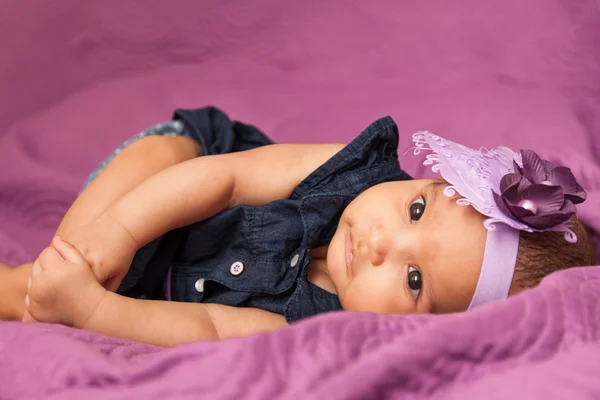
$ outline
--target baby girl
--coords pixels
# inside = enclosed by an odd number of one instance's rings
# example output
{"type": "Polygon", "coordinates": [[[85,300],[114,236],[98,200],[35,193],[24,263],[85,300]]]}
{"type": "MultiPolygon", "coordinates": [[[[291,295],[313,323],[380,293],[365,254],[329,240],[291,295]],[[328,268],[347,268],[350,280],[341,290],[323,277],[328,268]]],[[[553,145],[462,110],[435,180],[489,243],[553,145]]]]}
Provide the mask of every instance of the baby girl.
{"type": "Polygon", "coordinates": [[[413,135],[415,153],[428,152],[426,163],[442,175],[440,179],[414,180],[398,165],[398,127],[388,116],[373,123],[349,144],[274,144],[254,127],[231,121],[216,108],[177,111],[173,122],[156,126],[125,143],[95,171],[57,229],[57,236],[32,265],[0,269],[0,284],[7,295],[0,309],[3,317],[62,324],[166,347],[196,340],[212,340],[244,336],[275,329],[316,314],[338,310],[381,313],[449,313],[466,311],[536,286],[545,275],[560,269],[594,264],[593,249],[574,207],[587,196],[568,168],[554,165],[528,150],[517,153],[505,147],[475,151],[424,131],[413,135]]]}

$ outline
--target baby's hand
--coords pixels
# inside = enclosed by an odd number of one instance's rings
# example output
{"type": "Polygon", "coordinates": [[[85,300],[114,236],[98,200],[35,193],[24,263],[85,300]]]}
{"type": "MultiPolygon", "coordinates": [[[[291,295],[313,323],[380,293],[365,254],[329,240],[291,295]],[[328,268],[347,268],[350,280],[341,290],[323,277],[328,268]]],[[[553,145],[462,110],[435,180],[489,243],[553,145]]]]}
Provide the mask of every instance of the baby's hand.
{"type": "Polygon", "coordinates": [[[82,327],[98,307],[106,291],[97,281],[91,269],[81,255],[74,247],[58,238],[54,238],[51,246],[43,251],[32,267],[32,274],[28,286],[28,293],[25,299],[26,312],[23,318],[23,322],[29,322],[34,321],[52,323],[59,323],[71,326],[82,327]]]}
{"type": "Polygon", "coordinates": [[[91,267],[98,282],[111,291],[116,291],[128,270],[130,266],[137,249],[136,243],[126,230],[116,221],[105,214],[94,221],[77,229],[66,237],[66,241],[72,245],[83,257],[91,267]]]}

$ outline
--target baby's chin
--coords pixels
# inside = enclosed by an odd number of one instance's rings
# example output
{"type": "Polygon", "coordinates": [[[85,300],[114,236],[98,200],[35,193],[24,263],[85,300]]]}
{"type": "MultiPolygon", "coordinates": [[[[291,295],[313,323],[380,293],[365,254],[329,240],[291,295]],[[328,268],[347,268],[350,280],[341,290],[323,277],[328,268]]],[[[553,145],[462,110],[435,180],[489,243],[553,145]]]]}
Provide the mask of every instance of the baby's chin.
{"type": "Polygon", "coordinates": [[[341,292],[340,291],[348,281],[348,276],[345,253],[345,244],[347,231],[342,229],[341,231],[339,227],[331,241],[327,253],[326,262],[329,276],[337,294],[341,292]]]}

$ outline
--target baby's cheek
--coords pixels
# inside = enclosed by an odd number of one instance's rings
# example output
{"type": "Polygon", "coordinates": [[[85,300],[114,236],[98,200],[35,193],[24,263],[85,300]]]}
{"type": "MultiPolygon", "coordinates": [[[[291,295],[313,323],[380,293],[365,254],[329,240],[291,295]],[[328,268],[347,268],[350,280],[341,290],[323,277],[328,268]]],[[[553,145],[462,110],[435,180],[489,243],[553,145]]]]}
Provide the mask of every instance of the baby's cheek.
{"type": "Polygon", "coordinates": [[[409,308],[401,298],[396,291],[391,290],[385,283],[369,282],[353,282],[351,286],[347,288],[340,300],[345,311],[364,312],[368,312],[380,314],[401,314],[410,312],[409,308]]]}
{"type": "Polygon", "coordinates": [[[360,308],[364,305],[365,298],[364,293],[361,293],[360,286],[355,282],[351,282],[351,284],[343,289],[338,291],[339,295],[340,302],[342,306],[345,311],[366,311],[360,308]]]}

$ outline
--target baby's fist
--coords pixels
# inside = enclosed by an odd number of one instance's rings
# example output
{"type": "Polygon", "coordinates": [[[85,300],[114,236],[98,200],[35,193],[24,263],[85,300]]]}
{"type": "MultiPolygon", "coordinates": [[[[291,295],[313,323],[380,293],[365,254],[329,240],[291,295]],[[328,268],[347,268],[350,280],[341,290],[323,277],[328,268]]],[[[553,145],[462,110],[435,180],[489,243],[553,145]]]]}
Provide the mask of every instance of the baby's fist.
{"type": "Polygon", "coordinates": [[[96,309],[106,291],[96,280],[94,275],[88,264],[74,247],[56,237],[52,240],[52,246],[45,249],[33,265],[31,278],[28,284],[28,293],[25,299],[25,303],[27,311],[23,320],[28,321],[34,320],[40,322],[59,323],[71,326],[82,327],[96,309]]]}

